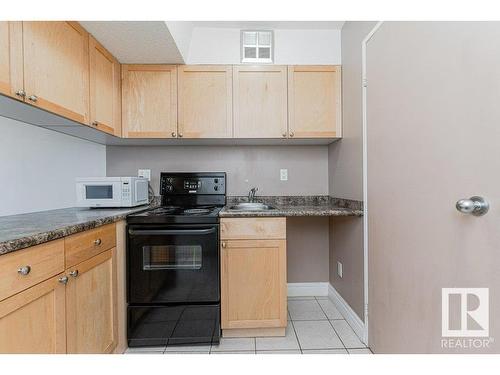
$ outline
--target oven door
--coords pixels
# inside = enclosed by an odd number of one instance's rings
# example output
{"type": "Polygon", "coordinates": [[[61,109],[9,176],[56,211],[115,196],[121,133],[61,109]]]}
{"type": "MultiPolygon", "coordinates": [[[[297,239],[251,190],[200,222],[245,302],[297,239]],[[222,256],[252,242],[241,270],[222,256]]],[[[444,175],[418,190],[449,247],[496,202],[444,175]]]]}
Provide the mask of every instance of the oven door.
{"type": "Polygon", "coordinates": [[[216,302],[220,301],[219,277],[219,266],[218,225],[182,225],[152,226],[130,225],[128,229],[128,300],[130,304],[144,304],[216,302]]]}

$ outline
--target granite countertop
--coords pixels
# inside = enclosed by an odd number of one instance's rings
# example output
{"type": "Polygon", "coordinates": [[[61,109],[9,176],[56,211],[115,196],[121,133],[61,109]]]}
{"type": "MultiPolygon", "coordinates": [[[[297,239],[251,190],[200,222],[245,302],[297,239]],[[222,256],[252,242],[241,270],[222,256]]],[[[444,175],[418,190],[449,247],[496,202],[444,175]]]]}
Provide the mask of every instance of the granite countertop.
{"type": "MultiPolygon", "coordinates": [[[[69,208],[6,216],[0,217],[0,255],[61,238],[80,232],[125,219],[130,214],[158,206],[160,202],[157,196],[150,204],[132,208],[104,208],[100,209],[80,208],[69,208]]],[[[227,206],[220,211],[219,217],[265,217],[321,216],[363,216],[363,202],[329,197],[330,196],[292,196],[270,197],[256,197],[256,201],[268,204],[276,208],[275,210],[263,211],[229,211],[228,207],[239,202],[246,202],[248,197],[227,197],[227,206]]]]}
{"type": "Polygon", "coordinates": [[[227,204],[219,214],[220,217],[279,217],[310,216],[363,216],[363,203],[359,201],[350,200],[335,198],[327,196],[287,196],[277,197],[270,196],[266,197],[256,197],[255,201],[267,204],[276,208],[275,210],[257,211],[237,211],[229,210],[229,206],[233,205],[240,202],[248,202],[247,197],[227,197],[227,204]]]}
{"type": "Polygon", "coordinates": [[[88,208],[69,208],[14,215],[0,217],[0,255],[57,239],[80,232],[125,219],[127,215],[147,209],[159,205],[158,199],[154,199],[150,205],[146,205],[130,208],[104,208],[100,209],[88,208]]]}

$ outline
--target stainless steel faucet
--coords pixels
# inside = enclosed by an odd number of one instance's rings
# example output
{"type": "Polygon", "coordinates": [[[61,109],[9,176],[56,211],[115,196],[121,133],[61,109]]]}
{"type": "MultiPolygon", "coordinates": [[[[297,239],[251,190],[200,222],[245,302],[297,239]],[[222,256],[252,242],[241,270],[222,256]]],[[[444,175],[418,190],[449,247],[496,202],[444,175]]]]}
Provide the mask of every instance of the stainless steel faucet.
{"type": "Polygon", "coordinates": [[[255,196],[258,189],[257,187],[254,187],[250,189],[248,196],[248,200],[251,204],[252,203],[255,201],[255,196]]]}

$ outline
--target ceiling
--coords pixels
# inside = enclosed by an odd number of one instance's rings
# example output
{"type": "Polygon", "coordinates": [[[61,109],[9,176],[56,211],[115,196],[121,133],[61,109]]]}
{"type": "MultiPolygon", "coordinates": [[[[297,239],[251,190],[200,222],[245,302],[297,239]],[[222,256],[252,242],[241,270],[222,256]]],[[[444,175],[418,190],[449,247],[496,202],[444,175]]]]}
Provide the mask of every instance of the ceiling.
{"type": "Polygon", "coordinates": [[[343,21],[193,21],[192,23],[194,27],[226,28],[251,29],[333,29],[340,30],[345,22],[343,21]]]}
{"type": "Polygon", "coordinates": [[[83,27],[89,32],[122,63],[159,64],[185,64],[188,57],[190,44],[194,30],[198,28],[255,29],[272,29],[276,30],[283,29],[308,30],[340,30],[345,22],[342,21],[80,21],[83,27]]]}
{"type": "Polygon", "coordinates": [[[165,22],[161,21],[80,21],[80,24],[90,33],[122,63],[160,64],[160,63],[183,64],[184,60],[175,41],[170,32],[165,22]]]}

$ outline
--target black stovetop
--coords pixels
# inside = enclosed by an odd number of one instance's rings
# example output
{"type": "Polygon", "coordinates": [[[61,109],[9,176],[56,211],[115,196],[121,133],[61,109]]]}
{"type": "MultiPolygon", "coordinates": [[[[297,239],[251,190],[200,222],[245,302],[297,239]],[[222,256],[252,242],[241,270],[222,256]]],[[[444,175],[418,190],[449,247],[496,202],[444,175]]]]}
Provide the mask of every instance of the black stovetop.
{"type": "Polygon", "coordinates": [[[216,206],[187,206],[183,207],[177,206],[162,206],[155,208],[129,215],[126,220],[130,224],[166,224],[177,223],[181,224],[216,223],[218,222],[218,215],[222,207],[216,206]]]}

